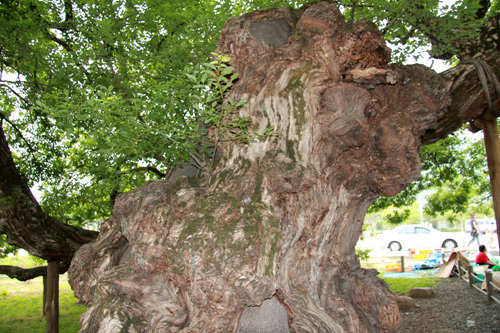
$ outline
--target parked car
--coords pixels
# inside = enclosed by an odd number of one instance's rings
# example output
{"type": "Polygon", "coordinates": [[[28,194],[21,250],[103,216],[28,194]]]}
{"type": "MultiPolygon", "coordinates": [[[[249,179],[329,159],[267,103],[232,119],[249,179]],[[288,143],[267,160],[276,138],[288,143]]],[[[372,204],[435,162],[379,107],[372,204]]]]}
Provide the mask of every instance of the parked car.
{"type": "Polygon", "coordinates": [[[418,224],[414,225],[401,225],[390,231],[385,231],[376,238],[382,248],[388,248],[392,251],[399,251],[403,249],[425,248],[436,249],[440,248],[453,249],[458,246],[460,236],[463,237],[463,233],[456,233],[442,232],[424,224],[418,224]]]}
{"type": "MultiPolygon", "coordinates": [[[[479,228],[481,233],[483,234],[487,231],[486,230],[496,233],[497,228],[496,221],[495,219],[476,219],[479,228]]],[[[467,220],[465,224],[465,231],[470,234],[471,228],[470,220],[467,220]]]]}

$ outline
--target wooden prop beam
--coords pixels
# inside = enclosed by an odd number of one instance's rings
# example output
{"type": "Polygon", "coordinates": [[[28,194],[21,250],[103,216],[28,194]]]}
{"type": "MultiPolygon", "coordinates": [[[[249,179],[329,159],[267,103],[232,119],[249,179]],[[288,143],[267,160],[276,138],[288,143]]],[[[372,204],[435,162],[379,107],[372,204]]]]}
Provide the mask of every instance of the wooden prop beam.
{"type": "MultiPolygon", "coordinates": [[[[485,148],[486,152],[488,169],[490,178],[490,183],[497,229],[497,244],[500,249],[500,145],[497,118],[492,116],[489,112],[485,112],[481,118],[474,121],[474,126],[481,128],[483,131],[485,148]]],[[[500,99],[497,99],[494,104],[493,114],[498,114],[500,111],[500,99]]]]}
{"type": "Polygon", "coordinates": [[[45,305],[46,321],[46,333],[59,333],[59,261],[51,261],[48,263],[47,274],[47,282],[46,301],[45,305]]]}

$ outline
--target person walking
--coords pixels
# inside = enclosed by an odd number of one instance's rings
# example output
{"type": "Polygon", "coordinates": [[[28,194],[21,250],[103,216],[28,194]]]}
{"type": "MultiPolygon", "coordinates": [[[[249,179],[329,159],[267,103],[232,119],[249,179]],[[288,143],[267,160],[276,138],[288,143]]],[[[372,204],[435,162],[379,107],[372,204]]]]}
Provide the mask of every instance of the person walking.
{"type": "Polygon", "coordinates": [[[476,214],[472,213],[471,216],[470,222],[471,228],[470,234],[472,238],[471,239],[468,244],[469,249],[471,245],[475,240],[477,243],[477,245],[480,245],[479,238],[479,228],[476,219],[476,214]]]}

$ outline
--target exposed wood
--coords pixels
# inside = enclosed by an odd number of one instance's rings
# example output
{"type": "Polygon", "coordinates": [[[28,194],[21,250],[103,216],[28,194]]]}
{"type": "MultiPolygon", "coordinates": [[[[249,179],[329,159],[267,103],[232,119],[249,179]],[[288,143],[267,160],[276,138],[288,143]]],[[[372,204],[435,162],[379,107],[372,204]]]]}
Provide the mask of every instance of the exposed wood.
{"type": "Polygon", "coordinates": [[[444,278],[448,278],[451,274],[457,260],[457,252],[453,252],[448,259],[446,263],[443,263],[436,274],[437,277],[444,278]]]}
{"type": "Polygon", "coordinates": [[[47,276],[47,287],[45,307],[46,321],[46,333],[59,333],[59,262],[55,260],[48,263],[47,276]]]}
{"type": "Polygon", "coordinates": [[[497,118],[482,121],[482,127],[484,135],[484,140],[486,152],[492,197],[495,216],[497,224],[497,247],[500,242],[500,145],[497,121],[497,118]]]}
{"type": "Polygon", "coordinates": [[[495,289],[493,285],[493,272],[491,271],[486,271],[485,274],[486,287],[488,300],[489,303],[493,301],[493,300],[492,296],[495,294],[495,289]]]}
{"type": "Polygon", "coordinates": [[[46,310],[47,292],[47,277],[45,274],[43,277],[43,300],[42,304],[43,310],[43,317],[47,316],[46,315],[46,310]]]}

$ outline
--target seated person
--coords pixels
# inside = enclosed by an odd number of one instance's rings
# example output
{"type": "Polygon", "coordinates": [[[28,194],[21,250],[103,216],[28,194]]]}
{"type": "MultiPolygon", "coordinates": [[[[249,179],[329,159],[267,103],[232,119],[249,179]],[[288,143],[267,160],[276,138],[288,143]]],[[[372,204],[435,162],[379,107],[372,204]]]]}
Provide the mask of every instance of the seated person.
{"type": "Polygon", "coordinates": [[[476,263],[480,265],[488,265],[488,268],[492,268],[493,266],[497,265],[496,263],[490,260],[486,254],[487,250],[485,245],[480,245],[479,248],[479,253],[476,258],[476,263]]]}

